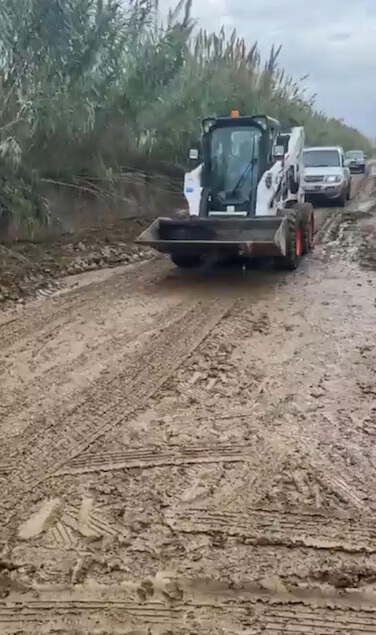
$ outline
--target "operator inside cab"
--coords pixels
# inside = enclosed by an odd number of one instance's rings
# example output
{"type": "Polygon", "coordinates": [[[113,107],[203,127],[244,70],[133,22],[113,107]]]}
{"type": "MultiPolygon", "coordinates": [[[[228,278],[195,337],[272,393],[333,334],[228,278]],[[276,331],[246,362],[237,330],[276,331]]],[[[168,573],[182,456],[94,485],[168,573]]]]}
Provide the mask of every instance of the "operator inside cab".
{"type": "Polygon", "coordinates": [[[237,165],[236,172],[240,178],[247,170],[250,180],[252,176],[253,165],[249,163],[252,158],[250,154],[250,145],[248,141],[243,141],[239,147],[239,154],[237,158],[237,165]]]}
{"type": "Polygon", "coordinates": [[[219,204],[239,202],[249,200],[250,194],[254,187],[257,174],[257,162],[259,151],[260,131],[256,128],[248,125],[232,127],[226,126],[214,128],[210,137],[210,179],[213,196],[219,196],[219,204]]]}

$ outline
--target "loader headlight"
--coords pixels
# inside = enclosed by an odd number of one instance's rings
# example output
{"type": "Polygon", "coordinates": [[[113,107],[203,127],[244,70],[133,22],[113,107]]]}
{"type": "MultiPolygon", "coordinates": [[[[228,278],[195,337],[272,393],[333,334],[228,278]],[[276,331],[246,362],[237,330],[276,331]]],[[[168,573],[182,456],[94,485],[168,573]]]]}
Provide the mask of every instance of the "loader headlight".
{"type": "Polygon", "coordinates": [[[328,183],[339,183],[342,181],[342,177],[340,176],[329,176],[325,177],[324,181],[328,183]]]}
{"type": "Polygon", "coordinates": [[[270,172],[266,174],[265,180],[265,184],[268,189],[270,189],[272,185],[272,175],[270,172]]]}

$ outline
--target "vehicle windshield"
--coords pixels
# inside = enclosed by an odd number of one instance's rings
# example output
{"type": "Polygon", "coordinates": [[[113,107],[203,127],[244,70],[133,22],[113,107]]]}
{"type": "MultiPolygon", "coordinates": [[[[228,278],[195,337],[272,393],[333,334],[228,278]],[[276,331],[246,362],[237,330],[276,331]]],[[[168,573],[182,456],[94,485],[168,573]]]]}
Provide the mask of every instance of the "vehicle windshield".
{"type": "Polygon", "coordinates": [[[303,157],[304,167],[338,167],[341,165],[340,158],[340,153],[336,150],[308,150],[303,152],[303,157]]]}
{"type": "Polygon", "coordinates": [[[350,151],[346,153],[346,157],[349,158],[353,158],[358,159],[358,158],[362,159],[363,157],[363,152],[361,151],[350,151]]]}
{"type": "Polygon", "coordinates": [[[212,185],[213,191],[225,200],[234,199],[244,200],[249,198],[256,172],[261,132],[258,128],[249,127],[229,127],[217,128],[212,131],[210,152],[212,185]]]}

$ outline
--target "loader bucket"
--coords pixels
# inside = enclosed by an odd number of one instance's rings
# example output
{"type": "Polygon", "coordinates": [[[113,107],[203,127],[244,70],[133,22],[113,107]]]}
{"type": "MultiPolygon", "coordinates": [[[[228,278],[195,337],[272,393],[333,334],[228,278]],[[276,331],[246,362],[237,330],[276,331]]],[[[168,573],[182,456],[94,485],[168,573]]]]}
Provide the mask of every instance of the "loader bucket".
{"type": "Polygon", "coordinates": [[[136,243],[149,246],[161,253],[189,256],[234,257],[240,256],[250,258],[287,256],[287,222],[285,218],[264,216],[248,218],[206,218],[192,217],[184,219],[158,218],[137,238],[136,243]]]}

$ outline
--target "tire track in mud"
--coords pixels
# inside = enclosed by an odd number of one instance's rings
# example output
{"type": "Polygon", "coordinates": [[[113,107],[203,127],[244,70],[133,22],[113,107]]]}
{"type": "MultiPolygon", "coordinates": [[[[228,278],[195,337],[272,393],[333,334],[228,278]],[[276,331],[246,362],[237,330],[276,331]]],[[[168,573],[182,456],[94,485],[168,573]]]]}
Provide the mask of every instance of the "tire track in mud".
{"type": "MultiPolygon", "coordinates": [[[[70,461],[55,473],[55,477],[102,472],[108,472],[136,468],[143,468],[164,467],[205,463],[240,462],[250,462],[254,455],[255,448],[246,444],[230,441],[219,443],[215,441],[209,443],[195,444],[183,446],[178,444],[144,446],[131,448],[118,441],[113,428],[110,429],[110,436],[103,440],[104,446],[108,440],[117,447],[109,452],[102,449],[96,451],[90,449],[70,461]]],[[[254,413],[253,408],[243,407],[225,412],[221,411],[215,415],[216,421],[248,420],[254,413]]],[[[0,465],[0,477],[8,476],[13,470],[12,463],[4,458],[0,465]]],[[[187,420],[186,415],[177,415],[175,421],[183,428],[191,419],[187,420]]],[[[203,413],[198,413],[194,418],[197,422],[197,426],[205,418],[203,413]]],[[[114,429],[118,426],[120,431],[122,422],[115,424],[114,429]]],[[[31,436],[29,436],[30,441],[26,441],[27,446],[31,440],[31,436]]],[[[7,457],[6,450],[3,457],[7,457]]]]}
{"type": "MultiPolygon", "coordinates": [[[[338,455],[338,452],[332,449],[330,455],[325,452],[312,447],[312,440],[310,444],[300,439],[297,445],[301,448],[302,454],[309,458],[310,463],[317,474],[318,479],[330,490],[334,493],[349,506],[366,516],[370,515],[370,503],[374,494],[374,485],[370,482],[359,478],[359,474],[354,470],[352,466],[344,463],[342,457],[338,455]]],[[[374,515],[374,509],[371,514],[374,515]]],[[[367,467],[369,472],[370,466],[367,467]]]]}
{"type": "MultiPolygon", "coordinates": [[[[338,437],[326,431],[327,439],[327,445],[325,446],[319,436],[315,438],[302,433],[301,424],[309,429],[309,417],[299,408],[296,417],[285,415],[289,425],[288,432],[281,437],[285,444],[294,445],[304,459],[315,471],[318,479],[324,487],[338,496],[349,507],[366,517],[375,515],[376,507],[370,507],[370,503],[376,503],[375,493],[376,475],[376,470],[365,457],[358,456],[359,461],[362,461],[364,471],[369,475],[367,479],[360,478],[359,469],[351,461],[345,461],[338,449],[338,437]],[[330,453],[325,449],[329,445],[330,453]]],[[[316,417],[316,423],[321,430],[325,430],[329,422],[324,414],[316,417]]]]}
{"type": "Polygon", "coordinates": [[[252,457],[252,449],[243,444],[238,444],[229,442],[220,444],[216,443],[209,444],[182,446],[170,446],[162,448],[150,447],[137,448],[114,452],[104,452],[93,455],[83,454],[69,462],[65,467],[55,473],[55,476],[69,475],[137,468],[164,467],[205,463],[236,462],[245,462],[252,457]]]}
{"type": "Polygon", "coordinates": [[[142,288],[142,294],[155,292],[159,280],[163,279],[168,269],[165,263],[159,263],[157,272],[154,262],[148,261],[131,270],[118,272],[110,278],[72,289],[62,296],[49,298],[27,308],[22,316],[12,316],[0,325],[0,332],[2,345],[1,354],[7,349],[15,347],[19,349],[23,348],[25,338],[31,338],[34,343],[42,345],[44,341],[63,326],[70,323],[74,317],[82,311],[86,315],[92,311],[98,313],[98,308],[116,300],[127,293],[134,295],[135,289],[142,288]],[[36,305],[39,310],[35,310],[36,305]]]}
{"type": "MultiPolygon", "coordinates": [[[[300,457],[301,465],[305,470],[310,469],[314,474],[316,482],[328,493],[334,494],[338,500],[345,504],[347,509],[352,515],[359,514],[369,517],[370,511],[369,503],[374,492],[374,485],[361,480],[351,464],[345,464],[335,445],[336,440],[333,441],[329,455],[322,446],[320,438],[308,437],[306,433],[302,433],[302,423],[308,427],[309,419],[299,408],[295,417],[290,413],[285,413],[283,419],[280,420],[280,429],[272,435],[273,444],[285,449],[285,455],[292,449],[300,457]]],[[[260,487],[265,491],[264,483],[270,482],[273,477],[277,476],[282,466],[281,457],[271,455],[268,459],[265,474],[260,473],[260,487]]],[[[315,418],[316,428],[324,430],[328,422],[323,414],[315,418]]]]}
{"type": "Polygon", "coordinates": [[[95,510],[90,509],[90,513],[86,513],[82,514],[82,507],[69,504],[63,508],[63,512],[61,516],[48,530],[46,534],[47,542],[50,542],[54,549],[59,548],[72,549],[77,552],[77,544],[80,538],[88,538],[92,540],[97,540],[106,536],[115,537],[121,534],[120,528],[109,523],[101,518],[95,510]]]}
{"type": "Polygon", "coordinates": [[[186,307],[181,316],[166,328],[161,330],[147,345],[124,360],[124,368],[115,378],[100,385],[95,385],[83,403],[67,414],[64,420],[56,422],[35,437],[32,444],[27,440],[24,452],[17,448],[15,456],[11,458],[17,467],[9,479],[9,484],[0,494],[0,503],[4,510],[13,509],[21,496],[58,471],[65,464],[78,456],[94,442],[120,422],[125,420],[138,408],[146,404],[149,399],[205,338],[212,329],[224,316],[235,302],[234,298],[200,301],[193,306],[186,307]]]}
{"type": "MultiPolygon", "coordinates": [[[[184,614],[180,607],[169,607],[158,602],[146,602],[143,606],[131,601],[120,601],[78,600],[32,600],[28,602],[19,602],[13,607],[5,602],[0,603],[0,623],[7,627],[13,623],[18,629],[22,624],[27,626],[29,634],[29,628],[38,628],[45,623],[50,624],[52,628],[64,628],[63,632],[72,633],[69,625],[65,627],[70,630],[65,631],[62,621],[66,618],[78,627],[83,627],[82,621],[85,617],[93,627],[95,621],[101,621],[98,614],[104,612],[110,615],[114,613],[120,616],[120,624],[149,626],[178,624],[184,614]]],[[[85,629],[83,632],[92,632],[85,629]]]]}
{"type": "Polygon", "coordinates": [[[329,608],[323,609],[310,608],[304,606],[298,607],[275,608],[265,612],[264,616],[260,618],[259,623],[263,630],[261,631],[267,635],[285,633],[293,633],[296,635],[340,635],[342,634],[347,635],[374,634],[376,626],[376,615],[374,611],[357,611],[356,616],[349,611],[341,611],[329,608]]]}
{"type": "MultiPolygon", "coordinates": [[[[39,597],[21,596],[12,601],[0,601],[0,624],[4,635],[19,633],[21,627],[30,635],[39,634],[47,627],[64,635],[78,632],[83,635],[91,635],[95,629],[110,625],[112,632],[119,627],[143,635],[153,632],[161,634],[191,635],[196,632],[205,635],[216,633],[230,635],[234,633],[261,633],[268,635],[287,633],[321,635],[373,635],[376,631],[376,608],[373,597],[357,604],[356,598],[345,601],[339,596],[317,597],[313,602],[292,593],[273,595],[258,593],[246,598],[241,593],[237,599],[229,589],[230,598],[217,593],[217,599],[209,595],[196,599],[189,597],[184,601],[178,596],[176,600],[146,598],[142,604],[121,592],[119,588],[103,587],[100,595],[93,590],[90,598],[84,598],[79,591],[67,593],[60,589],[59,597],[51,592],[40,592],[39,597]]],[[[148,591],[150,586],[141,584],[139,589],[148,591]]]]}
{"type": "MultiPolygon", "coordinates": [[[[101,370],[97,370],[97,376],[106,371],[109,360],[112,367],[116,367],[117,358],[122,363],[125,348],[139,338],[145,338],[181,315],[181,303],[174,306],[167,305],[165,309],[155,314],[148,325],[137,319],[132,325],[126,324],[120,327],[114,334],[106,333],[101,337],[93,337],[94,342],[90,342],[88,336],[85,349],[75,357],[65,357],[57,364],[53,362],[41,373],[27,382],[26,386],[5,396],[0,408],[1,417],[0,434],[1,446],[0,455],[7,456],[7,447],[17,443],[16,437],[22,433],[25,439],[30,437],[29,427],[33,430],[37,424],[40,431],[44,426],[41,417],[40,403],[36,403],[35,395],[41,390],[47,395],[43,403],[43,410],[55,418],[59,418],[71,408],[75,401],[80,402],[85,391],[84,387],[75,383],[74,378],[68,383],[65,391],[64,381],[66,377],[71,378],[77,370],[79,375],[86,367],[92,383],[95,379],[89,371],[94,359],[96,364],[102,364],[101,370]],[[108,360],[108,351],[110,347],[114,352],[112,358],[108,360]],[[61,390],[57,396],[55,386],[60,386],[61,390]]],[[[55,355],[59,345],[55,343],[53,351],[55,355]]]]}
{"type": "Polygon", "coordinates": [[[353,521],[341,521],[318,514],[313,515],[271,511],[249,510],[246,514],[239,512],[222,512],[205,509],[186,509],[166,512],[166,522],[174,530],[183,533],[223,534],[227,536],[236,536],[244,539],[248,544],[277,546],[281,545],[291,547],[308,547],[353,553],[359,552],[376,553],[376,531],[373,524],[359,524],[353,521]]]}
{"type": "MultiPolygon", "coordinates": [[[[22,317],[12,317],[0,326],[0,335],[2,344],[0,354],[0,378],[7,379],[8,371],[11,378],[13,371],[12,366],[8,364],[8,358],[14,359],[17,353],[30,351],[30,365],[35,364],[35,356],[46,351],[51,343],[56,345],[55,341],[66,328],[75,323],[78,331],[80,323],[92,317],[94,325],[98,325],[107,318],[105,307],[110,305],[119,311],[124,310],[124,304],[133,302],[141,290],[141,298],[158,295],[158,282],[166,276],[166,268],[162,262],[157,271],[151,268],[151,262],[132,270],[114,274],[106,280],[92,282],[85,286],[70,290],[66,295],[38,303],[36,312],[34,304],[27,308],[22,317]]],[[[17,413],[18,419],[21,411],[35,403],[35,396],[40,388],[39,386],[28,401],[27,395],[32,393],[32,381],[28,382],[16,390],[6,389],[4,384],[0,391],[0,419],[3,424],[10,413],[17,413]]],[[[64,368],[60,365],[46,372],[48,380],[42,386],[42,391],[47,392],[49,383],[59,385],[59,376],[64,376],[64,368]]],[[[75,363],[79,367],[80,362],[94,352],[92,344],[75,363]]],[[[23,414],[30,422],[33,417],[33,412],[23,414]]],[[[115,340],[120,338],[117,333],[115,340]]],[[[39,381],[37,376],[33,381],[39,381]]]]}

